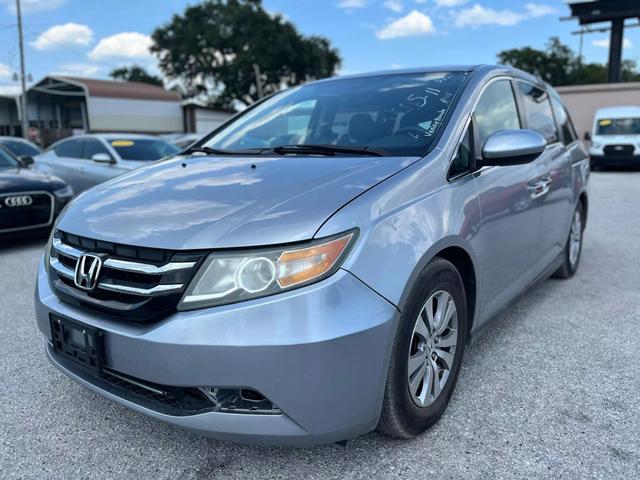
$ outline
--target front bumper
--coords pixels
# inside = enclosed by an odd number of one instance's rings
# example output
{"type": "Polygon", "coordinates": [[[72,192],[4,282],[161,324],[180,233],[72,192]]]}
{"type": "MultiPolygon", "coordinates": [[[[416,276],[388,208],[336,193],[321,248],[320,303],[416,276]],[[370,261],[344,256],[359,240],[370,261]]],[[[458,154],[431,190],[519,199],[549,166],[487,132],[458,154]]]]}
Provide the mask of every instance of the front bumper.
{"type": "Polygon", "coordinates": [[[619,156],[595,155],[591,155],[591,166],[600,166],[604,167],[608,166],[615,167],[631,167],[636,166],[640,167],[640,155],[619,156]]]}
{"type": "Polygon", "coordinates": [[[105,397],[158,419],[217,438],[247,443],[302,445],[338,441],[365,433],[375,428],[380,413],[391,344],[398,314],[394,307],[351,274],[343,270],[318,284],[263,299],[196,311],[175,313],[158,323],[140,324],[117,321],[63,302],[52,291],[41,259],[39,268],[36,295],[36,313],[38,326],[47,339],[47,352],[52,363],[70,377],[105,397]],[[110,369],[148,382],[179,387],[214,387],[255,389],[274,403],[283,413],[278,415],[208,412],[191,415],[170,415],[116,394],[70,368],[52,351],[50,317],[51,313],[102,329],[104,341],[104,365],[110,369]]]}

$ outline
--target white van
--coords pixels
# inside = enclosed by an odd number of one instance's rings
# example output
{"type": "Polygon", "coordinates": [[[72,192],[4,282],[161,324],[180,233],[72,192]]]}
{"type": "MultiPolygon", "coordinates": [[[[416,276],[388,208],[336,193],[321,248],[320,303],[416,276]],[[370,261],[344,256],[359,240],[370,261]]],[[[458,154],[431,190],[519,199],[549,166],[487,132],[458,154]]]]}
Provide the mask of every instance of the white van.
{"type": "Polygon", "coordinates": [[[594,169],[600,166],[640,166],[640,106],[617,106],[598,110],[595,115],[594,124],[591,138],[592,142],[589,151],[591,158],[591,164],[594,169]]]}

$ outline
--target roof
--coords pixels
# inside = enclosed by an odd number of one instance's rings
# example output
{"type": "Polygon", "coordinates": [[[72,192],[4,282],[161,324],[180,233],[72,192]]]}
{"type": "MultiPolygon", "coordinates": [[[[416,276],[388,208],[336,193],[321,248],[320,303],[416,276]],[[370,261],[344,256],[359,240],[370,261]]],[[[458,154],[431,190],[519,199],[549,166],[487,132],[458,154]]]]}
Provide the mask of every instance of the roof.
{"type": "Polygon", "coordinates": [[[78,77],[60,76],[55,76],[56,79],[82,85],[86,90],[90,96],[99,97],[152,100],[179,101],[181,100],[180,94],[155,85],[139,82],[131,82],[108,80],[91,79],[78,77]]]}
{"type": "Polygon", "coordinates": [[[509,66],[501,65],[478,64],[476,65],[445,65],[404,69],[397,69],[357,74],[345,76],[335,76],[313,82],[313,83],[333,81],[339,81],[344,79],[359,78],[363,78],[388,75],[406,75],[436,73],[464,73],[479,72],[483,73],[496,72],[509,74],[513,76],[539,84],[547,86],[546,82],[524,71],[509,66]]]}
{"type": "Polygon", "coordinates": [[[619,118],[640,117],[640,106],[615,106],[613,107],[602,108],[596,111],[595,117],[597,118],[605,117],[610,118],[619,118]]]}
{"type": "Polygon", "coordinates": [[[442,66],[420,67],[416,68],[398,69],[360,73],[356,74],[335,76],[319,80],[316,82],[321,82],[345,79],[354,78],[363,78],[376,76],[391,75],[416,74],[427,73],[454,72],[469,72],[478,68],[478,65],[440,65],[442,66]]]}

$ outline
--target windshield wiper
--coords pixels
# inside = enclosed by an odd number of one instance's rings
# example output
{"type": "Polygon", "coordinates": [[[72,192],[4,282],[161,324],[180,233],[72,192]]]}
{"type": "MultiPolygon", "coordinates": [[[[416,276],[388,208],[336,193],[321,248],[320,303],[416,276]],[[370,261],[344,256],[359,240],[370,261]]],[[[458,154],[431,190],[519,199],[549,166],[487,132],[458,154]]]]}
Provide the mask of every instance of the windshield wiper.
{"type": "Polygon", "coordinates": [[[181,152],[180,151],[180,155],[188,155],[194,153],[204,153],[208,155],[241,155],[252,154],[247,152],[233,151],[226,150],[213,148],[205,146],[192,146],[181,152]]]}
{"type": "Polygon", "coordinates": [[[302,154],[319,155],[334,156],[341,153],[355,155],[384,156],[383,152],[375,150],[371,150],[366,147],[353,147],[333,145],[298,144],[296,145],[285,145],[261,149],[262,153],[275,153],[279,155],[292,154],[302,154]]]}

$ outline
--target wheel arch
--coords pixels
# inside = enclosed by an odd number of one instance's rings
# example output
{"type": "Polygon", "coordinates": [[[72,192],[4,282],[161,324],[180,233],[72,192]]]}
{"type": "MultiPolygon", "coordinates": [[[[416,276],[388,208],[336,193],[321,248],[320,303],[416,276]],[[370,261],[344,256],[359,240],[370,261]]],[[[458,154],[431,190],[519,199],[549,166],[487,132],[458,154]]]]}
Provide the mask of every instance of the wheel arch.
{"type": "Polygon", "coordinates": [[[588,216],[589,201],[588,196],[586,191],[582,191],[580,195],[578,201],[582,204],[583,210],[583,228],[586,227],[588,216]]]}
{"type": "Polygon", "coordinates": [[[470,340],[471,333],[478,311],[479,282],[477,264],[471,248],[462,241],[455,241],[460,239],[450,237],[442,240],[434,245],[425,253],[421,260],[416,266],[409,280],[406,285],[398,306],[401,312],[408,299],[416,279],[419,275],[432,260],[436,258],[442,258],[453,264],[460,274],[464,287],[467,304],[467,342],[470,340]]]}
{"type": "Polygon", "coordinates": [[[467,327],[467,341],[470,339],[477,306],[477,283],[476,270],[472,259],[466,250],[460,247],[452,246],[438,252],[435,256],[443,258],[453,264],[460,274],[464,287],[467,304],[467,317],[466,321],[467,327]]]}

